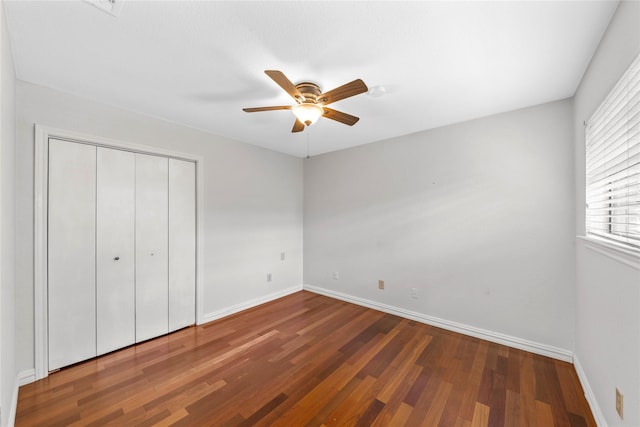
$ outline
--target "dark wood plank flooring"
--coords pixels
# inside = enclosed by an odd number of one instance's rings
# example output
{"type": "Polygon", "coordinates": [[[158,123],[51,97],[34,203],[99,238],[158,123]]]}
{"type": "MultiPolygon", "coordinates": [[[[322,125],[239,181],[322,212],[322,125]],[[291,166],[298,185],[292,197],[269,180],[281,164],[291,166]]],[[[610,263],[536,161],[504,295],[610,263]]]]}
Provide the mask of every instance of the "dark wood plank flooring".
{"type": "Polygon", "coordinates": [[[429,426],[457,427],[494,426],[545,426],[591,427],[595,425],[573,366],[567,363],[432,327],[373,310],[303,291],[223,319],[139,344],[53,373],[47,378],[20,388],[16,426],[143,426],[162,425],[185,426],[429,426]]]}

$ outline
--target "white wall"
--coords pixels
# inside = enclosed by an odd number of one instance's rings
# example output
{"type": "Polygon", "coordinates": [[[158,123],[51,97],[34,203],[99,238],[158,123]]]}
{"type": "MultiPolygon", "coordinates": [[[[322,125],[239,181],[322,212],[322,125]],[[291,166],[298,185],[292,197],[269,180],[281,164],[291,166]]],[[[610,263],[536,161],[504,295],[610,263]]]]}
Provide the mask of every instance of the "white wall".
{"type": "Polygon", "coordinates": [[[574,321],[574,239],[572,102],[564,100],[314,157],[305,162],[304,209],[304,278],[306,284],[495,332],[570,351],[573,347],[574,321]],[[377,279],[385,280],[385,290],[377,290],[377,279]],[[410,298],[411,288],[417,288],[418,299],[410,298]],[[339,280],[331,279],[332,272],[339,272],[339,280]]]}
{"type": "Polygon", "coordinates": [[[199,131],[80,98],[72,95],[18,81],[17,86],[17,221],[16,228],[19,238],[16,244],[18,368],[22,371],[34,368],[33,256],[33,188],[34,124],[42,125],[203,156],[205,169],[204,268],[204,315],[215,312],[302,285],[302,160],[282,154],[229,140],[199,131]],[[267,284],[266,273],[273,273],[273,281],[267,284]],[[280,261],[280,252],[286,252],[286,261],[280,261]]]}
{"type": "MultiPolygon", "coordinates": [[[[575,354],[585,374],[606,423],[610,426],[640,426],[640,271],[586,247],[584,242],[578,238],[576,258],[577,279],[576,320],[576,339],[575,354]],[[615,386],[625,394],[625,418],[621,421],[615,410],[615,386]]],[[[622,1],[619,6],[581,83],[574,98],[575,112],[575,138],[576,234],[585,235],[585,176],[584,121],[588,119],[640,51],[640,2],[622,1]]]]}
{"type": "Polygon", "coordinates": [[[15,266],[14,250],[15,234],[14,227],[15,191],[14,187],[15,169],[14,165],[15,153],[15,74],[14,67],[4,14],[4,4],[0,3],[0,153],[0,315],[0,425],[7,425],[11,410],[17,378],[15,359],[15,266]]]}

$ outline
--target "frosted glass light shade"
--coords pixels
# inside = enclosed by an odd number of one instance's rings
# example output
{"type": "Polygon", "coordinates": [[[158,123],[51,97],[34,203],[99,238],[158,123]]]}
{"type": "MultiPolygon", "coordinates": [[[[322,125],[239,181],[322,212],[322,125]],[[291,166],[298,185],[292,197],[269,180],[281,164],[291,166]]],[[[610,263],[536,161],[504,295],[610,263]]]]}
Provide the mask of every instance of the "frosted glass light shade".
{"type": "Polygon", "coordinates": [[[297,105],[292,108],[292,111],[299,121],[303,123],[307,126],[309,126],[316,122],[323,114],[324,112],[321,106],[315,104],[309,103],[303,103],[297,105]]]}

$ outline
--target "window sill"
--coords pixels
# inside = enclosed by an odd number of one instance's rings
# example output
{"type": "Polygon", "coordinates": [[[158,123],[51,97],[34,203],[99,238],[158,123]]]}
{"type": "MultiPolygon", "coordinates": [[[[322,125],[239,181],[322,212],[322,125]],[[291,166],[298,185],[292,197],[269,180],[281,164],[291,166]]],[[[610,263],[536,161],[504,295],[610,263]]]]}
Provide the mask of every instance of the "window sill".
{"type": "Polygon", "coordinates": [[[576,237],[584,242],[584,246],[599,253],[633,268],[640,270],[640,251],[632,249],[626,247],[604,239],[592,236],[578,236],[576,237]]]}

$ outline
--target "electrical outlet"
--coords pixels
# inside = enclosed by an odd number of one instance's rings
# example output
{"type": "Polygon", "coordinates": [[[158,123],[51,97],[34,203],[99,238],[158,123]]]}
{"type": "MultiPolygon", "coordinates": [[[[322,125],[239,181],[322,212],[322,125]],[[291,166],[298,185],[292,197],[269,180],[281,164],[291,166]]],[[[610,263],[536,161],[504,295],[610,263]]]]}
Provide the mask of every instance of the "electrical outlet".
{"type": "Polygon", "coordinates": [[[624,404],[623,395],[617,387],[616,390],[616,410],[618,413],[620,417],[620,419],[624,419],[623,416],[623,406],[624,404]]]}
{"type": "Polygon", "coordinates": [[[285,259],[285,252],[281,252],[280,257],[281,261],[284,261],[285,259]]]}
{"type": "Polygon", "coordinates": [[[267,275],[267,282],[271,282],[272,280],[272,275],[273,274],[269,273],[267,275]]]}
{"type": "Polygon", "coordinates": [[[418,299],[417,288],[411,288],[411,298],[416,299],[418,299]]]}
{"type": "Polygon", "coordinates": [[[384,280],[378,280],[378,289],[383,290],[384,290],[384,280]]]}
{"type": "Polygon", "coordinates": [[[339,273],[337,272],[333,272],[332,275],[332,279],[334,280],[338,280],[339,278],[339,273]]]}

